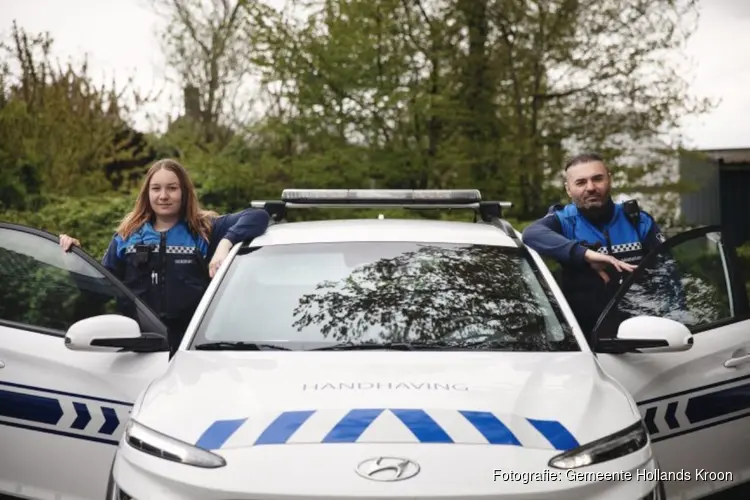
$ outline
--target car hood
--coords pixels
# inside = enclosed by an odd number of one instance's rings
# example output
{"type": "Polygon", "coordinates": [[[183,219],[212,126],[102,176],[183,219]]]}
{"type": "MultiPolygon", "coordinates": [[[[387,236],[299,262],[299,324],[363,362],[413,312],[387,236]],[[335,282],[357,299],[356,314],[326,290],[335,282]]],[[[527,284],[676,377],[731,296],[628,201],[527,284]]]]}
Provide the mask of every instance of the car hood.
{"type": "Polygon", "coordinates": [[[566,450],[620,430],[640,418],[635,406],[619,385],[602,372],[593,355],[585,352],[551,353],[488,352],[484,353],[428,352],[214,352],[182,351],[176,356],[163,376],[153,382],[133,410],[133,418],[145,426],[201,448],[226,450],[264,445],[289,445],[299,443],[386,443],[507,444],[543,450],[566,450]]]}

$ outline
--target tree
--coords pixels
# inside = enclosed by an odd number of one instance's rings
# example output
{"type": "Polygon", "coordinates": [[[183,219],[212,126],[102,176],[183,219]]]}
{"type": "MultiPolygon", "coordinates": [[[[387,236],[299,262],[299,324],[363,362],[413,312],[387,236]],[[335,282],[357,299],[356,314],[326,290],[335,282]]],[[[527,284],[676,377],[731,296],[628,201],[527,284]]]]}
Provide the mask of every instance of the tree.
{"type": "Polygon", "coordinates": [[[96,85],[89,76],[86,61],[77,66],[71,63],[64,66],[50,57],[53,41],[46,33],[30,34],[14,23],[9,37],[0,43],[0,196],[0,211],[3,221],[19,223],[57,233],[64,232],[76,235],[83,243],[85,249],[97,258],[102,255],[119,220],[133,201],[124,195],[141,182],[143,171],[157,156],[149,138],[133,129],[129,122],[132,104],[146,104],[150,98],[135,91],[128,97],[131,87],[128,83],[117,92],[117,85],[96,85]]]}
{"type": "MultiPolygon", "coordinates": [[[[497,16],[503,42],[509,55],[526,50],[532,63],[525,73],[530,87],[528,105],[524,107],[525,135],[531,139],[531,147],[539,152],[544,137],[553,137],[565,142],[570,150],[597,149],[611,159],[616,185],[627,185],[632,191],[649,190],[643,181],[677,157],[677,145],[655,139],[666,136],[685,114],[700,113],[709,108],[710,102],[694,98],[687,91],[687,81],[678,56],[693,31],[689,25],[691,16],[697,16],[697,0],[607,0],[603,1],[560,0],[553,2],[533,2],[534,7],[525,13],[497,11],[497,16]],[[513,28],[519,23],[533,27],[532,45],[528,46],[513,28]]],[[[536,186],[544,180],[545,161],[528,162],[529,175],[522,186],[524,204],[538,213],[544,209],[535,202],[536,186]]],[[[667,191],[676,187],[667,183],[660,188],[667,191]]],[[[522,95],[517,93],[514,100],[520,103],[522,95]]]]}
{"type": "Polygon", "coordinates": [[[200,127],[201,136],[206,142],[225,141],[231,136],[231,127],[243,119],[243,110],[247,110],[247,96],[244,92],[252,66],[252,37],[255,21],[262,18],[262,12],[267,10],[262,4],[248,0],[152,0],[156,12],[164,16],[167,21],[167,27],[162,37],[163,46],[168,62],[177,73],[180,86],[195,97],[185,101],[193,103],[193,109],[187,109],[186,113],[196,120],[200,127]]]}
{"type": "MultiPolygon", "coordinates": [[[[0,207],[8,208],[34,209],[40,198],[51,194],[77,196],[105,192],[120,185],[128,170],[139,168],[152,159],[146,140],[137,135],[127,122],[129,110],[124,98],[129,86],[117,93],[114,87],[96,86],[89,76],[86,61],[76,68],[71,62],[64,68],[51,59],[50,53],[53,41],[48,34],[31,35],[13,23],[10,40],[0,43],[0,52],[3,63],[0,69],[0,164],[3,174],[0,178],[0,207]]],[[[135,102],[146,102],[146,98],[134,92],[135,102]]]]}
{"type": "Polygon", "coordinates": [[[283,103],[284,113],[277,116],[293,144],[288,161],[331,173],[338,180],[361,183],[374,178],[389,187],[444,187],[474,185],[490,196],[509,197],[517,203],[514,214],[521,218],[536,217],[563,193],[555,183],[565,154],[581,148],[595,148],[611,158],[617,182],[636,185],[676,150],[668,144],[659,150],[659,160],[624,168],[621,159],[677,124],[680,117],[707,109],[708,103],[690,97],[675,54],[692,32],[685,24],[696,10],[696,0],[474,0],[389,0],[385,3],[360,0],[319,0],[305,4],[310,13],[300,27],[279,15],[266,31],[265,51],[258,59],[266,86],[273,88],[275,103],[283,103]]]}

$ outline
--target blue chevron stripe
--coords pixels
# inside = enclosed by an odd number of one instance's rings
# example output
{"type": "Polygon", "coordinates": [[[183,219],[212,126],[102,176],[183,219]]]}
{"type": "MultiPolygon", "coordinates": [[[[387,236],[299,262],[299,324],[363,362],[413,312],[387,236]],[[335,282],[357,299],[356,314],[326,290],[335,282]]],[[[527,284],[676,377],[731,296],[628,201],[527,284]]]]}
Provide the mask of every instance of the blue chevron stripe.
{"type": "Polygon", "coordinates": [[[460,412],[488,441],[491,444],[501,444],[522,446],[520,442],[510,430],[498,419],[493,414],[488,412],[465,411],[460,412]]]}
{"type": "Polygon", "coordinates": [[[566,451],[578,447],[579,443],[571,433],[558,421],[526,419],[554,446],[558,450],[566,451]]]}
{"type": "MultiPolygon", "coordinates": [[[[692,424],[701,422],[745,410],[750,410],[750,384],[744,384],[742,385],[733,387],[693,397],[688,400],[685,412],[688,421],[692,424]]],[[[670,428],[674,429],[677,423],[673,416],[671,420],[675,423],[668,422],[670,428]]],[[[676,410],[677,405],[675,401],[672,413],[676,410]]]]}
{"type": "Polygon", "coordinates": [[[91,415],[86,405],[82,403],[74,402],[73,404],[77,415],[76,419],[71,426],[71,428],[82,430],[85,429],[88,424],[91,420],[91,415]]]}
{"type": "Polygon", "coordinates": [[[291,411],[280,414],[276,419],[261,435],[255,442],[256,445],[279,444],[284,444],[304,423],[314,412],[312,411],[291,411]]]}
{"type": "Polygon", "coordinates": [[[9,382],[0,381],[0,386],[4,386],[19,389],[27,389],[42,392],[53,395],[68,396],[73,398],[112,404],[122,406],[127,406],[132,407],[134,403],[124,401],[108,399],[99,397],[74,393],[47,388],[9,382]]]}
{"type": "Polygon", "coordinates": [[[243,419],[227,420],[220,420],[213,423],[201,436],[198,440],[195,445],[200,448],[208,450],[213,450],[221,448],[228,439],[248,420],[244,417],[243,419]]]}
{"type": "Polygon", "coordinates": [[[6,382],[0,382],[0,421],[0,425],[13,427],[20,429],[114,445],[118,445],[118,437],[114,434],[123,428],[121,419],[113,405],[130,408],[132,404],[113,400],[6,382]],[[91,426],[92,414],[100,414],[105,422],[99,427],[91,426]],[[75,416],[71,424],[69,419],[72,415],[64,419],[67,405],[72,405],[75,416]],[[32,390],[43,394],[30,394],[25,390],[32,390]],[[66,407],[61,403],[65,399],[66,407]]]}
{"type": "Polygon", "coordinates": [[[367,428],[384,410],[382,409],[356,409],[351,411],[337,423],[334,427],[325,437],[322,441],[324,443],[352,443],[356,441],[367,428]]]}
{"type": "Polygon", "coordinates": [[[33,422],[51,425],[56,425],[63,418],[63,410],[59,401],[55,398],[39,396],[5,390],[0,390],[0,416],[33,422]]]}
{"type": "Polygon", "coordinates": [[[99,433],[108,435],[112,435],[119,425],[120,423],[115,410],[112,408],[106,407],[102,407],[101,410],[104,417],[105,421],[98,431],[99,433]]]}
{"type": "MultiPolygon", "coordinates": [[[[423,409],[402,409],[366,408],[350,410],[327,431],[321,429],[321,444],[346,443],[356,443],[377,418],[384,412],[389,412],[409,430],[420,443],[432,443],[455,444],[454,439],[423,409]]],[[[279,445],[288,443],[289,439],[306,423],[317,410],[281,412],[261,433],[253,445],[279,445]]],[[[523,447],[523,443],[513,433],[497,416],[489,412],[456,410],[492,445],[507,445],[523,447]]],[[[197,441],[196,446],[207,449],[220,449],[248,419],[220,420],[210,425],[197,441]]],[[[578,446],[578,440],[558,421],[526,419],[556,450],[567,450],[578,446]]]]}
{"type": "Polygon", "coordinates": [[[453,443],[453,441],[443,429],[426,413],[422,410],[393,409],[391,410],[422,443],[453,443]]]}
{"type": "Polygon", "coordinates": [[[733,387],[725,387],[729,384],[745,380],[749,377],[741,377],[723,382],[709,385],[677,393],[669,394],[638,403],[644,422],[653,442],[658,442],[738,420],[750,417],[750,382],[733,387]],[[685,415],[682,423],[678,417],[678,411],[681,406],[685,415]],[[714,389],[710,392],[697,395],[692,394],[704,389],[714,389]]]}

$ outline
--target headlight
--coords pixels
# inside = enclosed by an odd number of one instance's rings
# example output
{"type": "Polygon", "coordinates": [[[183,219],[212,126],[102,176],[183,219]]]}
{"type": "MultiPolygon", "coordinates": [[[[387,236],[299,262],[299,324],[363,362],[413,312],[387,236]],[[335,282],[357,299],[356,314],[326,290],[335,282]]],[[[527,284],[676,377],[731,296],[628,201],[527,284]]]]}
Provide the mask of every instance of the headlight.
{"type": "Polygon", "coordinates": [[[649,440],[647,432],[641,421],[638,422],[620,431],[556,456],[550,460],[549,466],[560,469],[573,469],[604,462],[625,456],[643,448],[648,444],[649,440]]]}
{"type": "Polygon", "coordinates": [[[140,451],[166,460],[203,468],[218,468],[226,465],[225,458],[155,431],[131,419],[128,424],[125,431],[125,440],[128,445],[140,451]]]}

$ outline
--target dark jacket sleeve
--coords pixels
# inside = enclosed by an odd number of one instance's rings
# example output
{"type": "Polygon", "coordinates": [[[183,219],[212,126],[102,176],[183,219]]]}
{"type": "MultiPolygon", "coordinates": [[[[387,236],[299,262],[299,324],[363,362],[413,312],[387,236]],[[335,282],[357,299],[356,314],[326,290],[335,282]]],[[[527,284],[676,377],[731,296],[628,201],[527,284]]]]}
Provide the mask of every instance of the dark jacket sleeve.
{"type": "Polygon", "coordinates": [[[233,245],[241,241],[246,241],[251,240],[263,234],[267,229],[270,221],[270,217],[266,210],[250,208],[242,211],[221,216],[214,220],[212,226],[210,242],[208,252],[208,258],[210,259],[219,243],[223,239],[228,239],[233,245]]]}
{"type": "Polygon", "coordinates": [[[523,232],[523,239],[524,243],[544,257],[550,257],[563,264],[571,264],[580,265],[584,264],[584,255],[587,249],[575,241],[567,238],[562,234],[562,227],[560,221],[554,214],[553,209],[550,209],[550,213],[528,226],[523,232]]]}
{"type": "MultiPolygon", "coordinates": [[[[115,233],[101,261],[102,266],[113,274],[120,281],[124,280],[125,274],[125,259],[118,256],[118,247],[121,240],[119,236],[115,233]]],[[[90,295],[87,300],[87,306],[90,311],[100,311],[99,314],[104,314],[108,303],[112,296],[113,290],[111,282],[107,284],[103,283],[99,285],[102,287],[101,291],[90,295]]],[[[140,318],[134,301],[118,293],[116,297],[116,307],[119,314],[132,318],[140,323],[140,318]]]]}
{"type": "Polygon", "coordinates": [[[101,261],[102,265],[116,277],[121,281],[124,277],[124,262],[117,256],[118,240],[117,235],[115,235],[111,241],[101,261]]]}

